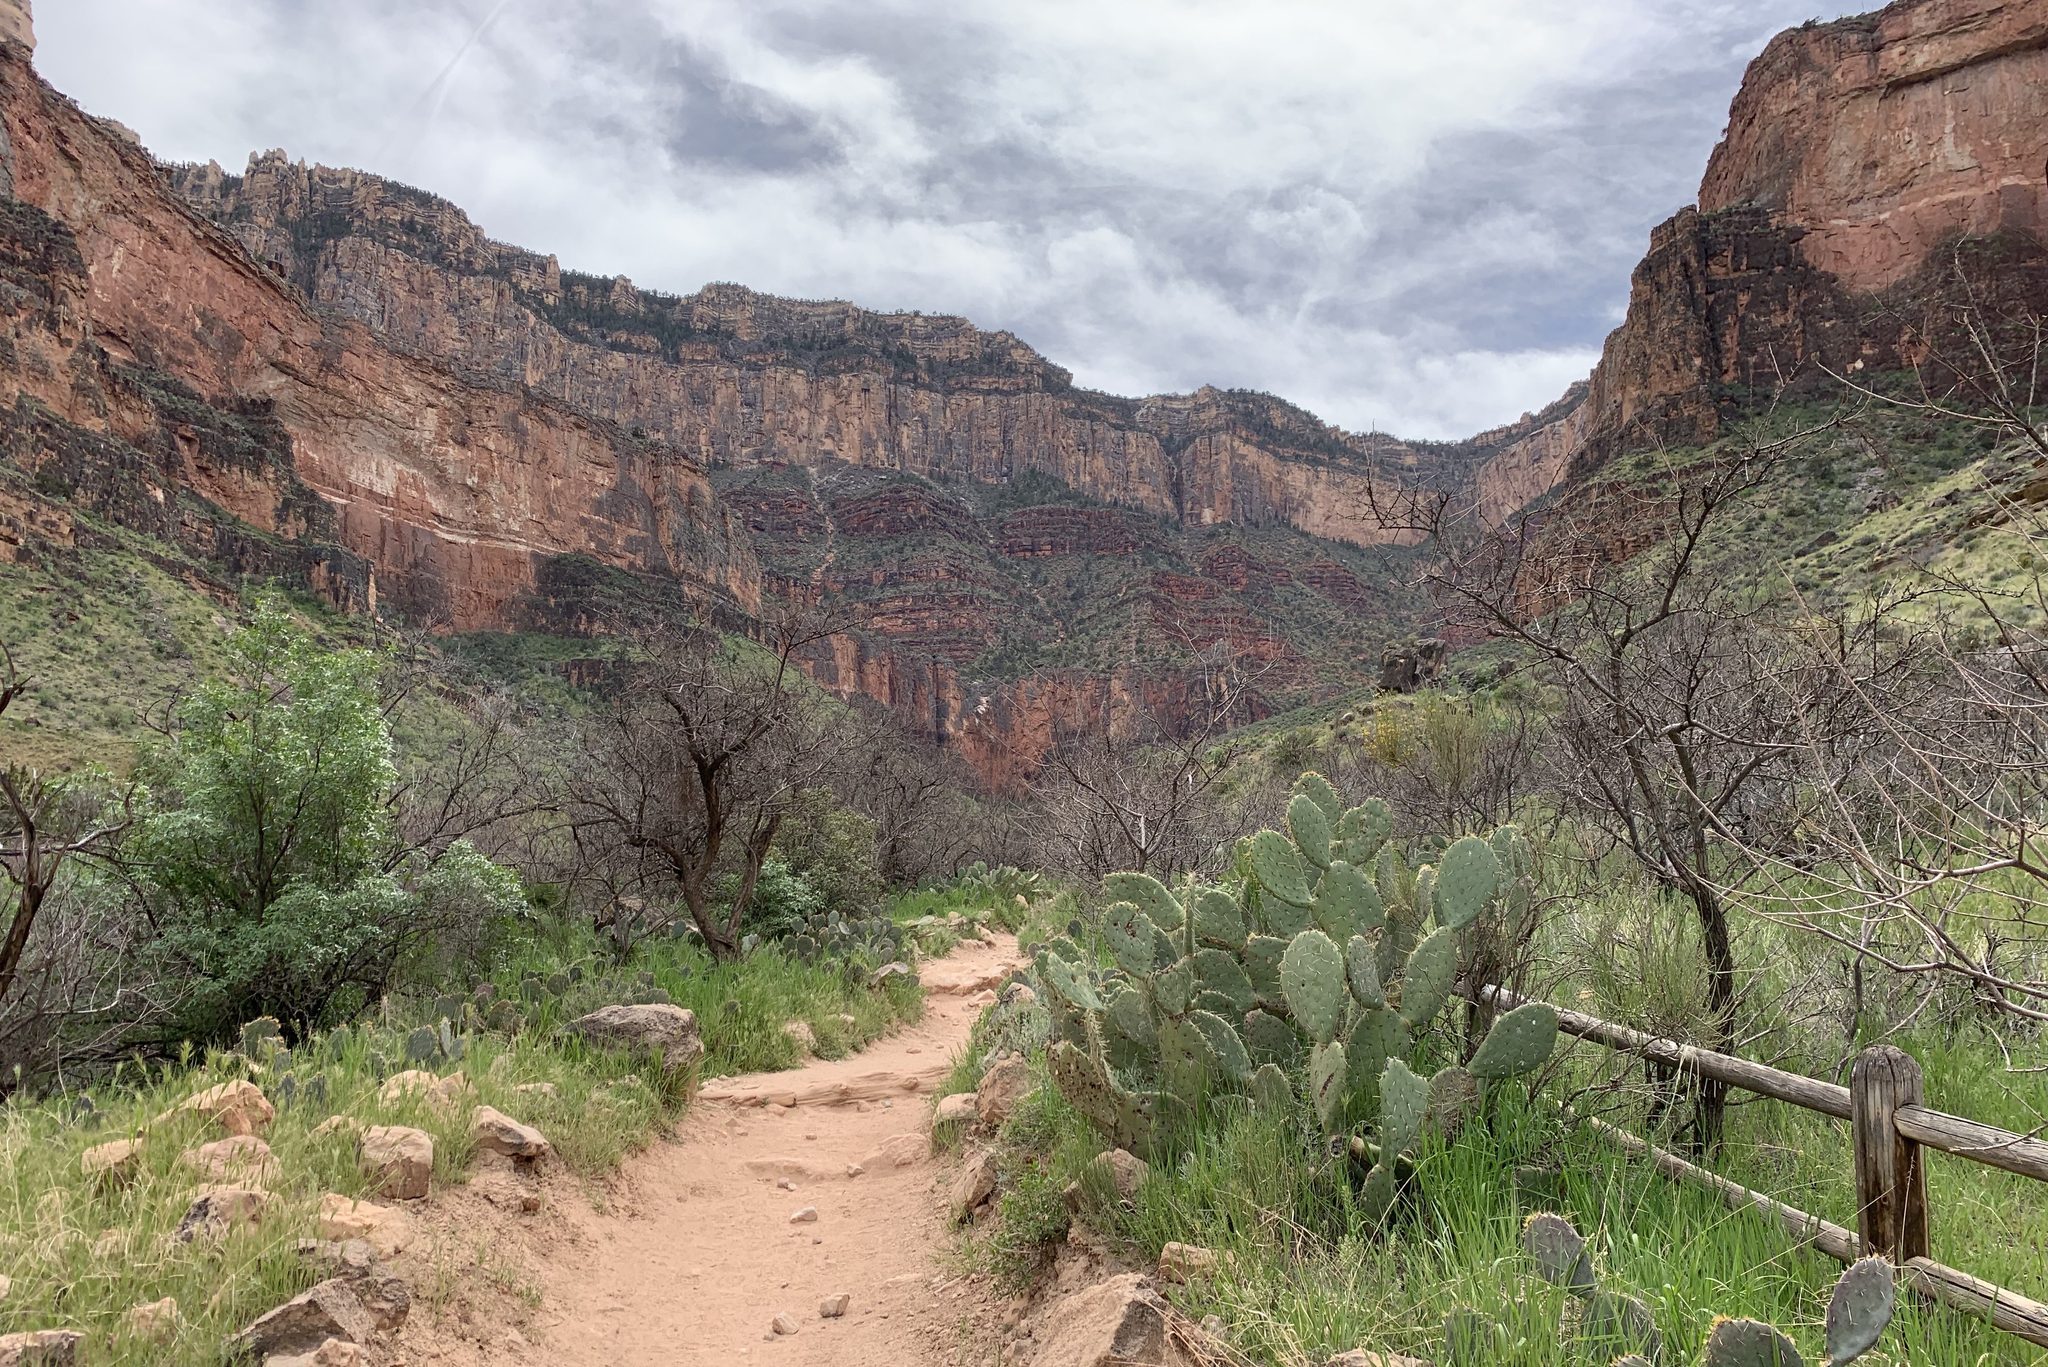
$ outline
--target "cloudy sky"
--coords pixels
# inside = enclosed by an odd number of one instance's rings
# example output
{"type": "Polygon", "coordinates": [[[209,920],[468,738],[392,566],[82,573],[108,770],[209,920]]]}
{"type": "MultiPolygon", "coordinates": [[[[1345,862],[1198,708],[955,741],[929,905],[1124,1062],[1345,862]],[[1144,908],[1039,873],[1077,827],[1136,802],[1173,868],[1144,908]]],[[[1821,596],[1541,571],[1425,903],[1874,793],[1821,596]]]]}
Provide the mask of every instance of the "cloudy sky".
{"type": "Polygon", "coordinates": [[[242,164],[258,148],[372,170],[449,197],[497,237],[558,255],[565,265],[678,293],[727,279],[773,292],[962,315],[1018,333],[1089,386],[1127,394],[1184,391],[1205,383],[1277,392],[1344,426],[1421,437],[1460,437],[1542,405],[1587,371],[1619,314],[1650,227],[1691,198],[1746,62],[1778,28],[1863,7],[1796,0],[353,0],[38,0],[39,68],[90,110],[128,122],[160,158],[242,164]]]}

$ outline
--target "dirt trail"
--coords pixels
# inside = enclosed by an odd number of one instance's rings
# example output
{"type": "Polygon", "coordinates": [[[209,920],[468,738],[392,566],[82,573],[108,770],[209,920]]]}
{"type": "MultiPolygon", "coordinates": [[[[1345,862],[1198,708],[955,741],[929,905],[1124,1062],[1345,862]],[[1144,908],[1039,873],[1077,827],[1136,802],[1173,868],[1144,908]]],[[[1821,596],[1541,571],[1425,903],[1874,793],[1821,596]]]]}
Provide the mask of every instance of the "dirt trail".
{"type": "Polygon", "coordinates": [[[563,1230],[536,1273],[540,1303],[529,1330],[543,1361],[565,1367],[693,1367],[749,1362],[805,1367],[944,1367],[990,1360],[971,1333],[972,1302],[954,1297],[933,1257],[946,1241],[946,1168],[928,1155],[929,1099],[982,1009],[973,999],[1023,959],[1007,935],[991,946],[970,941],[920,974],[929,991],[924,1020],[845,1060],[813,1062],[800,1070],[723,1079],[708,1085],[679,1128],[678,1143],[658,1146],[627,1165],[630,1210],[599,1213],[580,1203],[563,1202],[563,1230]],[[852,1298],[842,1319],[821,1318],[820,1300],[843,1292],[852,1298]],[[773,1335],[773,1319],[786,1312],[797,1324],[795,1335],[773,1335]],[[817,1218],[793,1223],[791,1217],[808,1207],[817,1218]]]}

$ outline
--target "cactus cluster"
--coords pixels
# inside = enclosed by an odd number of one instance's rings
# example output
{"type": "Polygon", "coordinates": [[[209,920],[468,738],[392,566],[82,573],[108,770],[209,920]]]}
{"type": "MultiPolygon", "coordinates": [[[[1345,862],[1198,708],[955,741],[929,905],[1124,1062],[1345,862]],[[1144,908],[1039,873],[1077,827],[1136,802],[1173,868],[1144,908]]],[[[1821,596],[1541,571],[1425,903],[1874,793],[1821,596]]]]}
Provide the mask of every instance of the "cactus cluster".
{"type": "MultiPolygon", "coordinates": [[[[1612,1358],[1612,1367],[1655,1367],[1666,1361],[1665,1346],[1649,1307],[1635,1297],[1602,1287],[1585,1240],[1567,1218],[1555,1213],[1541,1212],[1530,1215],[1523,1225],[1522,1246],[1541,1277],[1565,1289],[1578,1303],[1577,1334],[1593,1350],[1622,1355],[1612,1358]]],[[[1872,1349],[1889,1323],[1895,1306],[1894,1270],[1881,1258],[1865,1258],[1850,1266],[1836,1283],[1825,1318],[1825,1356],[1820,1367],[1844,1367],[1872,1349]]],[[[1703,1348],[1702,1367],[1804,1367],[1804,1359],[1790,1339],[1775,1327],[1754,1319],[1717,1318],[1703,1348]]],[[[1451,1367],[1477,1367],[1497,1361],[1496,1349],[1504,1337],[1498,1324],[1480,1312],[1464,1309],[1452,1312],[1445,1324],[1444,1360],[1451,1367]]]]}
{"type": "Polygon", "coordinates": [[[1411,1068],[1416,1041],[1450,999],[1465,930],[1489,910],[1507,910],[1517,922],[1532,890],[1529,850],[1512,827],[1450,844],[1435,864],[1411,869],[1392,839],[1389,808],[1377,800],[1347,809],[1328,780],[1309,772],[1296,784],[1287,812],[1288,832],[1260,831],[1243,846],[1243,879],[1233,887],[1189,886],[1177,894],[1143,873],[1112,874],[1103,885],[1108,902],[1101,928],[1115,967],[1105,971],[1078,945],[1079,925],[1040,950],[1036,967],[1057,1031],[1048,1057],[1055,1081],[1069,1101],[1120,1146],[1150,1148],[1159,1128],[1216,1090],[1246,1091],[1259,1106],[1289,1105],[1300,1091],[1330,1136],[1351,1135],[1350,1152],[1371,1164],[1364,1183],[1367,1206],[1383,1210],[1395,1197],[1396,1163],[1430,1124],[1452,1126],[1486,1083],[1530,1072],[1551,1057],[1558,1029],[1555,1010],[1533,1003],[1497,1019],[1469,1064],[1422,1077],[1411,1068]]]}
{"type": "Polygon", "coordinates": [[[871,963],[889,962],[903,957],[903,931],[886,914],[851,918],[835,910],[810,916],[800,930],[784,939],[785,946],[798,958],[806,962],[817,962],[823,959],[856,959],[871,963]]]}
{"type": "Polygon", "coordinates": [[[326,1079],[324,1073],[309,1071],[312,1065],[328,1059],[324,1039],[315,1047],[296,1055],[285,1043],[280,1023],[273,1017],[263,1016],[245,1023],[239,1032],[236,1051],[253,1069],[268,1075],[264,1085],[275,1103],[287,1107],[301,1100],[317,1104],[326,1099],[326,1079]]]}

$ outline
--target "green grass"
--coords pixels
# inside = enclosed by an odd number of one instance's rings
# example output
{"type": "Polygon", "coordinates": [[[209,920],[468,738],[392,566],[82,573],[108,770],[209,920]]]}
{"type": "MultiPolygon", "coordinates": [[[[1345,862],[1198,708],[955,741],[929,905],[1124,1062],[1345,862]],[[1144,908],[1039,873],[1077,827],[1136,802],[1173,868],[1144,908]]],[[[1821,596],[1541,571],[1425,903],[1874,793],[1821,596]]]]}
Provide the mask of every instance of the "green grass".
{"type": "MultiPolygon", "coordinates": [[[[378,1094],[385,1076],[405,1068],[402,1039],[420,1011],[396,1008],[392,1025],[368,1027],[301,1045],[290,1066],[301,1086],[317,1074],[325,1097],[282,1103],[267,1136],[281,1169],[262,1223],[213,1242],[176,1243],[169,1238],[200,1180],[180,1165],[179,1153],[219,1134],[200,1118],[154,1119],[206,1085],[251,1073],[248,1064],[232,1053],[143,1073],[130,1069],[88,1092],[0,1107],[0,1261],[13,1283],[0,1308],[0,1333],[59,1327],[87,1331],[94,1367],[214,1364],[222,1338],[317,1279],[294,1249],[312,1230],[321,1194],[367,1195],[350,1136],[312,1137],[329,1115],[416,1126],[435,1137],[435,1184],[462,1182],[471,1157],[467,1134],[470,1105],[487,1103],[543,1131],[572,1172],[599,1175],[651,1140],[684,1106],[683,1089],[651,1060],[586,1047],[553,1028],[583,1003],[572,993],[543,1004],[537,1024],[511,1036],[475,1031],[459,1064],[428,1065],[465,1074],[473,1091],[464,1105],[442,1110],[420,1095],[384,1102],[378,1094]],[[142,1169],[128,1187],[93,1188],[80,1177],[80,1156],[90,1145],[145,1134],[142,1169]],[[167,1296],[178,1300],[184,1323],[171,1343],[152,1346],[125,1335],[122,1316],[129,1307],[167,1296]],[[553,1097],[518,1090],[533,1082],[553,1085],[553,1097]]],[[[782,1027],[788,1020],[808,1021],[824,1054],[855,1049],[923,1010],[920,991],[901,981],[870,990],[863,971],[797,964],[769,951],[723,966],[681,946],[662,945],[633,964],[698,1015],[706,1041],[704,1075],[792,1066],[801,1055],[782,1027]]],[[[561,957],[536,947],[501,978],[513,987],[527,970],[557,970],[561,957]]],[[[260,1071],[255,1080],[279,1097],[274,1076],[260,1071]]],[[[601,996],[607,985],[592,977],[590,992],[601,996]]]]}

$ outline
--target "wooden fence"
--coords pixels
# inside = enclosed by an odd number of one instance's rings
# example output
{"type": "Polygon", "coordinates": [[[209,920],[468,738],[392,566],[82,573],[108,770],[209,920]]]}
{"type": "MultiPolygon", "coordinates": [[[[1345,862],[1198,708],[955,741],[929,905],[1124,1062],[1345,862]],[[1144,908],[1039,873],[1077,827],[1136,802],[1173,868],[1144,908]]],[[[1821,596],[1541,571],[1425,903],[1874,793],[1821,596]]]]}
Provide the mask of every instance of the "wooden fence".
{"type": "MultiPolygon", "coordinates": [[[[2048,1142],[1929,1109],[1923,1103],[1921,1070],[1910,1056],[1889,1044],[1866,1048],[1853,1063],[1849,1087],[1825,1082],[1643,1033],[1577,1012],[1559,1009],[1560,1029],[1566,1033],[1688,1073],[1850,1122],[1858,1209],[1856,1230],[1840,1227],[1713,1173],[1602,1120],[1589,1122],[1606,1141],[1649,1160],[1664,1175],[1710,1189],[1735,1209],[1752,1209],[1779,1222],[1794,1239],[1847,1263],[1866,1255],[1883,1256],[1897,1266],[1902,1284],[1940,1302],[1979,1314],[1997,1328],[2048,1348],[2048,1306],[1931,1259],[1931,1224],[1923,1150],[1930,1149],[2048,1183],[2048,1142]]],[[[1491,984],[1468,995],[1506,1011],[1530,1000],[1491,984]]]]}

